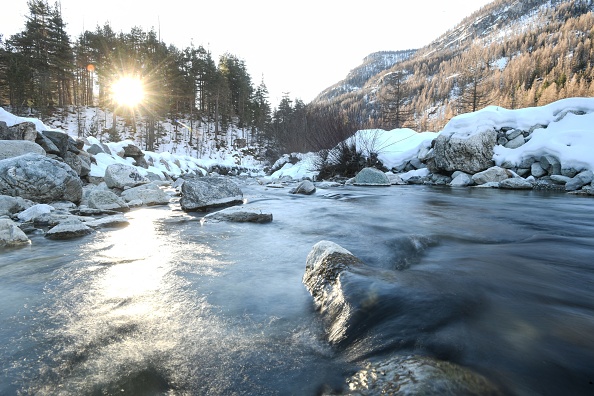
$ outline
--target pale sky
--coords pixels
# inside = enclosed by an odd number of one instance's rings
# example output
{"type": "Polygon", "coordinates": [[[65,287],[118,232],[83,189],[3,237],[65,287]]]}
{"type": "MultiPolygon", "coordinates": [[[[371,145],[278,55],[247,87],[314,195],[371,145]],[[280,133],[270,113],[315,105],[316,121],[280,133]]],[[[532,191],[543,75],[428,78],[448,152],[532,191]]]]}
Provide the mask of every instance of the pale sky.
{"type": "MultiPolygon", "coordinates": [[[[113,0],[86,1],[82,0],[61,0],[62,14],[72,41],[85,30],[95,30],[96,26],[109,21],[114,31],[127,33],[135,25],[147,31],[152,27],[160,31],[162,41],[182,49],[193,43],[210,49],[216,62],[223,53],[228,52],[244,60],[255,86],[259,85],[262,75],[269,92],[271,105],[276,106],[286,91],[292,99],[299,98],[307,103],[323,90],[346,77],[349,71],[361,64],[364,57],[376,51],[409,49],[422,47],[492,0],[365,0],[356,2],[351,0],[245,0],[207,1],[169,0],[163,1],[113,0]]],[[[1,6],[0,34],[6,38],[23,30],[28,9],[25,0],[15,0],[1,6]]]]}

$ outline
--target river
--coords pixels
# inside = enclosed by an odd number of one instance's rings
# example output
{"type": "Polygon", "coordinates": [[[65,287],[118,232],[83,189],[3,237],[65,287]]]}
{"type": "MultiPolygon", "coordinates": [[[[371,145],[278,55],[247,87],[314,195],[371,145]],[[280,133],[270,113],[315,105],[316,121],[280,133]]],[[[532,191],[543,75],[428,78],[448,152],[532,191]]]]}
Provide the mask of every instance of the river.
{"type": "MultiPolygon", "coordinates": [[[[341,187],[318,190],[314,196],[289,195],[287,189],[267,189],[255,183],[242,184],[247,202],[273,214],[272,224],[200,223],[202,214],[181,212],[178,205],[135,209],[128,213],[129,226],[105,230],[71,241],[50,241],[33,234],[30,247],[0,250],[0,395],[68,395],[311,395],[342,390],[346,378],[354,373],[365,359],[400,353],[429,355],[468,367],[492,380],[506,395],[591,394],[594,390],[594,201],[590,198],[548,192],[414,186],[383,188],[341,187]],[[400,330],[356,335],[359,347],[330,344],[325,335],[325,326],[302,282],[306,257],[312,246],[320,240],[334,241],[379,271],[393,271],[399,280],[397,293],[405,299],[401,315],[390,314],[377,325],[400,330]]],[[[394,313],[396,308],[387,301],[382,309],[394,313]]]]}

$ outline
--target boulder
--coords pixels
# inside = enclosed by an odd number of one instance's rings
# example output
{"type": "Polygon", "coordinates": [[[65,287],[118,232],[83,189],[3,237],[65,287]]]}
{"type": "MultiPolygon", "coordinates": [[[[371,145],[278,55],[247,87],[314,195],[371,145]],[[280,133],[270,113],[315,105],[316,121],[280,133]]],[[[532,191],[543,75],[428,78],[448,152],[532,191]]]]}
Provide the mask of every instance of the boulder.
{"type": "Polygon", "coordinates": [[[37,132],[37,136],[35,142],[41,146],[45,151],[48,154],[60,155],[60,150],[51,140],[44,136],[41,132],[37,132]]]}
{"type": "Polygon", "coordinates": [[[513,139],[504,144],[505,147],[510,149],[514,149],[520,147],[525,144],[525,139],[522,135],[518,135],[513,139]]]}
{"type": "Polygon", "coordinates": [[[495,385],[483,376],[467,368],[448,362],[425,356],[396,356],[378,361],[367,363],[364,368],[356,373],[347,380],[349,393],[363,396],[382,395],[479,395],[502,396],[503,394],[495,385]]]}
{"type": "Polygon", "coordinates": [[[128,204],[121,198],[111,191],[98,189],[94,189],[86,193],[85,196],[84,202],[89,208],[93,209],[97,209],[103,211],[109,211],[126,212],[130,210],[128,204]]]}
{"type": "Polygon", "coordinates": [[[49,239],[59,240],[76,238],[90,234],[93,232],[93,229],[89,227],[85,224],[79,220],[71,219],[60,223],[52,228],[46,232],[45,237],[49,239]]]}
{"type": "Polygon", "coordinates": [[[470,185],[474,183],[471,177],[467,174],[463,172],[459,172],[450,183],[449,185],[453,187],[465,187],[470,185]]]}
{"type": "Polygon", "coordinates": [[[290,190],[289,193],[294,194],[296,194],[311,195],[315,193],[316,189],[315,185],[310,181],[308,180],[304,180],[296,187],[290,190]]]}
{"type": "Polygon", "coordinates": [[[239,187],[229,179],[214,177],[199,177],[185,180],[181,188],[181,192],[182,196],[180,200],[181,208],[185,211],[206,211],[207,209],[219,207],[231,206],[243,203],[243,193],[239,187]]]}
{"type": "Polygon", "coordinates": [[[21,123],[8,127],[6,123],[0,120],[0,140],[24,140],[34,142],[37,136],[36,128],[34,123],[30,122],[25,122],[21,123]]]}
{"type": "Polygon", "coordinates": [[[0,140],[0,160],[17,157],[26,154],[32,153],[40,155],[45,155],[46,153],[44,149],[36,143],[26,140],[0,140]]]}
{"type": "Polygon", "coordinates": [[[533,184],[526,180],[525,179],[516,177],[517,178],[511,178],[503,180],[499,183],[499,188],[504,189],[517,189],[515,190],[524,189],[531,189],[533,188],[533,184]]]}
{"type": "Polygon", "coordinates": [[[44,214],[50,213],[56,209],[48,204],[36,204],[18,214],[17,217],[20,221],[25,222],[30,221],[34,221],[34,219],[44,214]]]}
{"type": "Polygon", "coordinates": [[[33,203],[20,197],[15,197],[4,195],[0,195],[0,216],[12,216],[12,215],[25,210],[33,205],[33,203]]]}
{"type": "Polygon", "coordinates": [[[104,178],[105,182],[109,188],[114,188],[123,189],[126,187],[133,187],[150,182],[149,180],[142,176],[134,166],[122,164],[111,164],[106,169],[104,178]]]}
{"type": "Polygon", "coordinates": [[[484,171],[476,173],[472,177],[473,182],[479,185],[492,182],[499,182],[514,176],[509,170],[496,166],[494,166],[484,171]]]}
{"type": "Polygon", "coordinates": [[[539,178],[544,176],[547,175],[547,171],[543,168],[539,162],[534,162],[531,166],[530,171],[531,175],[535,177],[535,178],[539,178]]]}
{"type": "Polygon", "coordinates": [[[271,213],[264,212],[260,209],[255,207],[235,206],[237,207],[232,207],[208,214],[202,218],[201,222],[213,221],[217,222],[222,221],[245,223],[243,222],[256,223],[272,223],[273,217],[271,213]]]}
{"type": "Polygon", "coordinates": [[[553,175],[553,174],[557,175],[561,174],[561,164],[559,160],[555,157],[551,155],[543,155],[545,156],[541,156],[539,161],[543,169],[546,170],[549,175],[553,175]]]}
{"type": "Polygon", "coordinates": [[[135,201],[141,201],[141,205],[153,206],[154,205],[165,205],[169,204],[170,198],[160,187],[153,183],[151,183],[127,189],[121,193],[121,197],[128,203],[135,201]]]}
{"type": "Polygon", "coordinates": [[[12,196],[17,196],[37,202],[44,203],[55,201],[67,201],[78,203],[82,197],[82,183],[79,177],[68,165],[38,154],[27,154],[20,156],[0,161],[0,194],[12,196]]]}
{"type": "Polygon", "coordinates": [[[565,185],[565,191],[574,191],[579,189],[588,184],[592,183],[594,176],[593,172],[589,170],[581,172],[574,177],[569,180],[565,185]]]}
{"type": "Polygon", "coordinates": [[[458,131],[450,133],[441,133],[435,140],[432,159],[428,164],[432,173],[444,173],[453,172],[459,170],[469,174],[473,174],[485,170],[494,165],[493,158],[494,152],[494,148],[497,142],[497,132],[491,128],[480,132],[472,133],[465,133],[458,131]]]}
{"type": "Polygon", "coordinates": [[[393,185],[406,185],[407,183],[402,179],[400,175],[392,173],[385,174],[388,178],[392,186],[393,185]]]}
{"type": "Polygon", "coordinates": [[[9,219],[4,219],[0,218],[0,247],[8,247],[19,246],[27,244],[30,242],[29,239],[24,232],[20,229],[16,223],[9,219]]]}
{"type": "Polygon", "coordinates": [[[42,131],[42,135],[48,139],[58,148],[60,157],[64,158],[69,148],[69,140],[71,139],[68,134],[58,131],[42,131]]]}
{"type": "Polygon", "coordinates": [[[368,167],[363,169],[355,176],[354,185],[361,186],[391,186],[392,184],[390,180],[387,175],[383,172],[375,168],[368,167]]]}

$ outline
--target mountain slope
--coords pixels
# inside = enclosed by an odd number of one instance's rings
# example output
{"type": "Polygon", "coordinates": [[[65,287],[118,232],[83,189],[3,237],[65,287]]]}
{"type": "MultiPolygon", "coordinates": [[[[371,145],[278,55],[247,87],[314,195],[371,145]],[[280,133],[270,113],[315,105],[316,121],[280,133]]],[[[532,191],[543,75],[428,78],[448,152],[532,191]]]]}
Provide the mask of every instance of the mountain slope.
{"type": "Polygon", "coordinates": [[[391,67],[373,69],[366,66],[368,61],[351,71],[346,79],[325,90],[313,100],[312,105],[340,109],[358,115],[359,119],[369,119],[372,127],[392,128],[384,115],[391,110],[389,105],[397,100],[390,92],[388,74],[400,73],[404,88],[401,92],[409,116],[406,125],[419,130],[438,130],[454,115],[479,109],[487,105],[498,105],[510,108],[546,104],[558,99],[571,96],[586,96],[591,95],[594,59],[594,17],[592,0],[496,0],[466,18],[453,29],[445,33],[425,47],[396,59],[391,67]]]}

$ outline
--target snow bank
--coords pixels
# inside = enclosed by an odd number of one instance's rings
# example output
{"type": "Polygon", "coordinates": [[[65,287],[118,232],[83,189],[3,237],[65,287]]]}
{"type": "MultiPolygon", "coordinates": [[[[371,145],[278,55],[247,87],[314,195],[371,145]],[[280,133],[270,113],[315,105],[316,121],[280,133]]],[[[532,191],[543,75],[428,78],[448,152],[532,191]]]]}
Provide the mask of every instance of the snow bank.
{"type": "Polygon", "coordinates": [[[440,134],[462,136],[468,136],[490,129],[500,130],[504,127],[526,131],[534,130],[527,142],[523,145],[515,149],[507,148],[499,145],[495,147],[493,160],[500,166],[507,162],[517,167],[523,160],[530,158],[538,158],[544,155],[552,155],[558,158],[564,167],[573,168],[577,170],[586,169],[594,170],[594,98],[570,98],[558,101],[545,106],[512,110],[491,106],[479,111],[458,116],[452,119],[440,134]]]}
{"type": "Polygon", "coordinates": [[[8,127],[18,124],[26,122],[30,122],[35,124],[36,130],[40,132],[45,131],[55,131],[64,132],[64,131],[57,129],[52,128],[47,126],[40,120],[36,118],[22,117],[16,116],[8,112],[0,107],[0,121],[4,121],[8,127]]]}
{"type": "Polygon", "coordinates": [[[345,141],[349,144],[355,142],[357,149],[362,150],[363,154],[368,155],[373,152],[378,154],[378,159],[389,169],[396,167],[418,157],[419,149],[430,146],[432,140],[437,137],[437,133],[431,132],[418,133],[411,129],[404,128],[387,131],[379,129],[360,130],[352,137],[345,141]]]}

